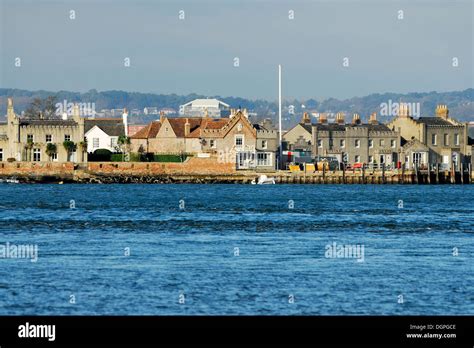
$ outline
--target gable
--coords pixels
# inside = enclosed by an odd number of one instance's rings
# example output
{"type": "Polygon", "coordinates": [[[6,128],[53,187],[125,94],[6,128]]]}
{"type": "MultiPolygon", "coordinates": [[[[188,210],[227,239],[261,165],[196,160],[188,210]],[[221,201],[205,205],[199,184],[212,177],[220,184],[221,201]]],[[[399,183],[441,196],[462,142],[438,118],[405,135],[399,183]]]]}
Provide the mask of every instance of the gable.
{"type": "Polygon", "coordinates": [[[168,118],[166,118],[163,123],[158,132],[156,136],[156,138],[163,137],[177,137],[176,133],[174,131],[168,118]]]}
{"type": "Polygon", "coordinates": [[[96,125],[95,125],[88,131],[85,134],[86,137],[93,136],[105,137],[109,137],[110,136],[101,129],[101,128],[96,125]]]}

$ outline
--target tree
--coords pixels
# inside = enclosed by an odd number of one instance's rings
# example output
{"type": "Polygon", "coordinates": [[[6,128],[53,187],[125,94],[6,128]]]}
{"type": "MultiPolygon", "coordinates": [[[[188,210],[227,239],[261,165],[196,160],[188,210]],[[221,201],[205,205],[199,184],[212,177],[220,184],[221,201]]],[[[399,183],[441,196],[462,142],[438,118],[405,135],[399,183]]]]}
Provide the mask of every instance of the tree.
{"type": "Polygon", "coordinates": [[[70,154],[75,150],[76,150],[76,144],[74,142],[70,141],[65,141],[64,140],[63,145],[66,150],[67,154],[67,160],[69,161],[70,154]]]}
{"type": "Polygon", "coordinates": [[[24,147],[25,149],[25,150],[26,161],[31,161],[31,156],[32,152],[31,151],[34,145],[33,141],[30,139],[28,139],[27,142],[24,147]]]}
{"type": "Polygon", "coordinates": [[[27,118],[33,119],[37,119],[42,116],[46,118],[51,118],[55,117],[56,113],[56,105],[57,97],[52,95],[51,95],[44,99],[38,98],[34,98],[29,107],[25,110],[24,115],[27,118]]]}
{"type": "Polygon", "coordinates": [[[56,144],[50,143],[48,143],[46,147],[46,153],[51,161],[51,157],[52,159],[53,154],[57,153],[57,148],[56,144]]]}
{"type": "Polygon", "coordinates": [[[79,146],[81,150],[81,162],[84,162],[84,155],[87,151],[88,143],[86,138],[84,138],[84,140],[79,143],[79,146]]]}
{"type": "Polygon", "coordinates": [[[122,153],[122,160],[124,160],[124,156],[126,153],[128,158],[128,155],[129,149],[131,142],[130,138],[124,135],[122,135],[118,137],[118,141],[117,142],[122,153]]]}

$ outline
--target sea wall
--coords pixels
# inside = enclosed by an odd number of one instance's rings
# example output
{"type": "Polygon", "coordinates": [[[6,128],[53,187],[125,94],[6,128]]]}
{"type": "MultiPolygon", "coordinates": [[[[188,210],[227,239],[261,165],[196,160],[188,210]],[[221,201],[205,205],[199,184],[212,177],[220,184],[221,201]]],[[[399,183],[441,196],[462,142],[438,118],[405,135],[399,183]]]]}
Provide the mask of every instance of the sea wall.
{"type": "MultiPolygon", "coordinates": [[[[193,157],[182,163],[130,162],[94,162],[77,164],[71,163],[41,162],[0,162],[0,178],[16,178],[23,182],[67,182],[90,183],[250,183],[262,173],[251,171],[237,171],[233,163],[220,163],[214,158],[201,158],[193,157]]],[[[333,171],[309,173],[301,172],[276,171],[263,173],[272,178],[279,184],[405,184],[468,184],[474,182],[474,173],[465,173],[447,171],[439,172],[420,172],[395,170],[387,171],[333,171]]]]}

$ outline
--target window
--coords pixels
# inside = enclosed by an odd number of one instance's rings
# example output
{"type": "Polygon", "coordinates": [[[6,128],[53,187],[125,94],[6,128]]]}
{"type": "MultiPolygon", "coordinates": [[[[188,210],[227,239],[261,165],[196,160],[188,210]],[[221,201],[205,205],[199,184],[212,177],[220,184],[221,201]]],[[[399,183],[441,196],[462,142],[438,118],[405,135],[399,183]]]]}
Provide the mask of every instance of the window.
{"type": "Polygon", "coordinates": [[[342,139],[340,141],[340,147],[343,148],[345,147],[345,141],[346,140],[342,139]]]}
{"type": "Polygon", "coordinates": [[[34,142],[34,139],[33,134],[27,134],[27,142],[34,142]]]}
{"type": "Polygon", "coordinates": [[[46,137],[46,143],[51,143],[52,141],[52,136],[51,134],[47,134],[46,137]]]}
{"type": "Polygon", "coordinates": [[[57,153],[53,153],[51,156],[52,161],[57,161],[58,160],[58,156],[57,153]]]}
{"type": "Polygon", "coordinates": [[[435,145],[436,147],[437,143],[437,136],[436,134],[432,134],[432,145],[435,145]]]}
{"type": "Polygon", "coordinates": [[[0,149],[0,162],[3,161],[3,149],[0,149]]]}
{"type": "Polygon", "coordinates": [[[99,148],[99,138],[93,138],[93,148],[99,148]]]}
{"type": "Polygon", "coordinates": [[[323,147],[323,143],[321,139],[317,141],[318,148],[322,148],[323,147]]]}
{"type": "Polygon", "coordinates": [[[455,133],[457,134],[454,134],[454,143],[457,147],[458,146],[460,145],[460,141],[459,134],[455,133]]]}
{"type": "Polygon", "coordinates": [[[71,139],[70,135],[66,134],[64,137],[64,140],[67,141],[71,141],[71,139]]]}
{"type": "Polygon", "coordinates": [[[33,151],[33,161],[37,162],[41,161],[41,153],[40,149],[36,148],[33,151]]]}
{"type": "Polygon", "coordinates": [[[271,164],[271,153],[257,153],[257,165],[260,166],[270,166],[271,164]]]}
{"type": "Polygon", "coordinates": [[[262,149],[267,149],[268,145],[267,140],[262,140],[262,141],[261,145],[262,149]]]}
{"type": "Polygon", "coordinates": [[[449,145],[449,136],[448,134],[444,134],[444,145],[447,146],[449,145]]]}
{"type": "Polygon", "coordinates": [[[360,163],[360,155],[355,155],[355,163],[360,163]]]}
{"type": "Polygon", "coordinates": [[[369,139],[368,144],[369,144],[369,148],[373,148],[373,140],[371,139],[369,139]]]}
{"type": "Polygon", "coordinates": [[[360,148],[360,141],[361,140],[357,139],[355,141],[355,146],[356,148],[360,148]]]}
{"type": "Polygon", "coordinates": [[[111,140],[111,147],[114,148],[117,146],[117,139],[116,137],[112,137],[111,140]]]}
{"type": "Polygon", "coordinates": [[[210,144],[210,148],[216,148],[216,141],[215,139],[211,139],[209,143],[210,144]]]}
{"type": "Polygon", "coordinates": [[[235,144],[236,148],[242,148],[243,146],[243,135],[236,135],[235,138],[235,144]]]}
{"type": "Polygon", "coordinates": [[[329,147],[331,147],[332,149],[333,145],[333,139],[329,139],[329,147]]]}
{"type": "Polygon", "coordinates": [[[394,148],[396,147],[396,140],[392,139],[391,142],[391,147],[394,148]]]}
{"type": "Polygon", "coordinates": [[[381,147],[385,146],[385,140],[384,139],[380,139],[380,145],[381,147]]]}
{"type": "Polygon", "coordinates": [[[368,162],[371,163],[373,163],[373,156],[369,156],[368,158],[368,162]]]}

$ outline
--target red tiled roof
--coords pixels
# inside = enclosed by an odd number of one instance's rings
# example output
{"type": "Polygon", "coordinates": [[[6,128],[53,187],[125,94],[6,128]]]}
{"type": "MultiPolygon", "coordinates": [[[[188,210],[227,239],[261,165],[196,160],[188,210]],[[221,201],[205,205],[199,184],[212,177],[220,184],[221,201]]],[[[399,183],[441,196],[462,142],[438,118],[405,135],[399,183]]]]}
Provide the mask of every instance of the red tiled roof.
{"type": "Polygon", "coordinates": [[[154,121],[133,135],[132,134],[131,138],[138,139],[143,139],[152,138],[156,137],[156,136],[158,132],[161,127],[161,123],[158,121],[154,121]]]}
{"type": "Polygon", "coordinates": [[[190,125],[190,134],[186,137],[199,137],[200,135],[200,127],[203,120],[202,118],[168,118],[168,122],[169,121],[172,128],[177,137],[185,137],[185,132],[184,132],[186,120],[188,120],[188,121],[190,125]]]}

